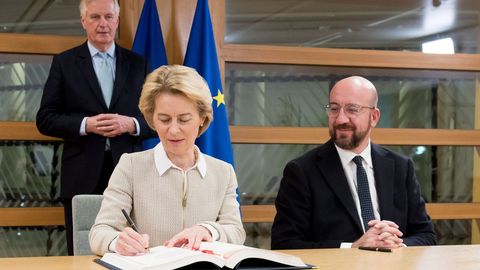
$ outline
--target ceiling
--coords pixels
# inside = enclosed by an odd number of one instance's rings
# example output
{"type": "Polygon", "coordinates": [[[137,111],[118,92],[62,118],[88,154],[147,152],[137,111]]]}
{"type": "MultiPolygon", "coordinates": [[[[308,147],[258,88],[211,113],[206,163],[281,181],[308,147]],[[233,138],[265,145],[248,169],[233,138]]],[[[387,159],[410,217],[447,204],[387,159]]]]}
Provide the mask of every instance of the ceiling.
{"type": "Polygon", "coordinates": [[[477,44],[479,40],[480,0],[364,0],[360,1],[350,0],[337,0],[333,1],[319,0],[241,0],[241,1],[226,1],[227,18],[226,27],[226,41],[236,43],[260,43],[297,46],[320,47],[361,48],[400,50],[420,50],[423,42],[451,36],[459,52],[477,53],[477,44]]]}
{"type": "MultiPolygon", "coordinates": [[[[353,48],[400,50],[420,50],[423,42],[445,37],[452,37],[456,52],[469,53],[477,53],[479,40],[480,0],[330,0],[226,0],[226,42],[250,44],[264,44],[317,47],[353,48]]],[[[79,21],[78,0],[1,0],[2,7],[0,11],[0,32],[8,32],[71,35],[84,35],[79,21]]]]}
{"type": "Polygon", "coordinates": [[[68,35],[85,35],[80,23],[78,6],[79,0],[0,0],[1,5],[0,14],[0,32],[4,32],[45,34],[68,35]]]}

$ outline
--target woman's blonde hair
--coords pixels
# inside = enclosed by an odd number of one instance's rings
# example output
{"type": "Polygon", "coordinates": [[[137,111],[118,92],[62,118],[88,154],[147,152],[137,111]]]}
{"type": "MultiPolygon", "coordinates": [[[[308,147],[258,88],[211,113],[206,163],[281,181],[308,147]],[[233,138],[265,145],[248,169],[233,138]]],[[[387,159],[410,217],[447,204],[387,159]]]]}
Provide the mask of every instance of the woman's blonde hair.
{"type": "Polygon", "coordinates": [[[210,90],[205,80],[199,75],[195,69],[189,67],[178,65],[166,65],[158,68],[151,72],[146,78],[139,101],[139,108],[148,124],[153,129],[155,129],[153,123],[153,115],[155,108],[155,103],[156,99],[160,94],[167,93],[177,95],[181,95],[189,99],[196,105],[200,117],[204,119],[203,123],[200,127],[198,136],[204,133],[213,119],[212,98],[210,90]]]}

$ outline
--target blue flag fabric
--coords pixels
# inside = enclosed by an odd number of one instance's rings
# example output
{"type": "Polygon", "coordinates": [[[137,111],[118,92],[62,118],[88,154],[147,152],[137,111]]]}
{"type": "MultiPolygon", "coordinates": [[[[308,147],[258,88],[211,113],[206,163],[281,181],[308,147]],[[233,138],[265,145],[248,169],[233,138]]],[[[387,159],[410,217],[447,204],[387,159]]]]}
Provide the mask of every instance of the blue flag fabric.
{"type": "Polygon", "coordinates": [[[215,43],[208,4],[208,0],[198,0],[190,35],[185,58],[184,65],[194,68],[207,82],[214,100],[212,105],[214,114],[214,118],[208,129],[196,140],[196,144],[200,149],[204,153],[217,158],[234,165],[231,142],[223,92],[222,88],[215,43]]]}
{"type": "MultiPolygon", "coordinates": [[[[156,5],[155,0],[145,0],[132,47],[132,51],[144,56],[147,60],[149,69],[148,73],[161,66],[168,64],[160,23],[159,17],[156,5]]],[[[159,140],[158,138],[151,138],[143,141],[142,144],[144,149],[150,149],[154,147],[158,144],[159,140]]]]}

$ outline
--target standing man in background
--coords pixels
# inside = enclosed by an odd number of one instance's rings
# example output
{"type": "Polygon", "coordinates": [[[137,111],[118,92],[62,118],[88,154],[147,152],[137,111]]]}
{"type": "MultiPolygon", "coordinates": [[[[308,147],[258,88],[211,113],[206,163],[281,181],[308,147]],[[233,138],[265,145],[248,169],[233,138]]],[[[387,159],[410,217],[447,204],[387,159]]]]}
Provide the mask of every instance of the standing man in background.
{"type": "Polygon", "coordinates": [[[421,245],[436,245],[436,239],[431,221],[426,212],[425,203],[421,195],[412,160],[373,143],[370,139],[371,131],[379,121],[378,94],[373,84],[365,78],[354,76],[339,81],[330,91],[329,104],[325,106],[328,116],[330,140],[286,165],[275,205],[277,212],[272,228],[272,249],[326,248],[363,246],[392,248],[421,245]]]}
{"type": "Polygon", "coordinates": [[[147,68],[144,58],[115,44],[114,40],[119,22],[120,7],[117,0],[81,0],[79,6],[82,25],[86,32],[87,42],[54,56],[49,75],[45,85],[40,107],[36,120],[37,127],[42,134],[64,139],[61,172],[61,197],[65,211],[65,223],[67,234],[68,254],[73,255],[72,221],[71,200],[75,194],[102,194],[108,183],[109,177],[122,154],[141,150],[141,138],[152,136],[153,133],[146,123],[138,108],[138,103],[147,68]]]}

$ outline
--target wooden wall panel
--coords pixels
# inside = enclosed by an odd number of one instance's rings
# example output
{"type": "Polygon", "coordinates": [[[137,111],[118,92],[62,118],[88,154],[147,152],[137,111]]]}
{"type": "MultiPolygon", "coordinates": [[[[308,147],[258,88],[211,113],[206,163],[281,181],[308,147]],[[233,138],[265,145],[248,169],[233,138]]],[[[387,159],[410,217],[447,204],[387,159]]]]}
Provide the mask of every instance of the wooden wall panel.
{"type": "Polygon", "coordinates": [[[75,37],[63,36],[43,35],[21,34],[5,33],[0,33],[0,53],[20,53],[43,54],[56,54],[80,44],[86,41],[86,37],[75,37]]]}
{"type": "MultiPolygon", "coordinates": [[[[385,128],[378,128],[373,130],[372,135],[372,140],[376,143],[387,145],[413,145],[462,146],[476,146],[480,145],[480,130],[450,130],[428,129],[407,129],[385,128]]],[[[249,144],[322,144],[329,139],[328,129],[326,128],[274,127],[248,126],[230,126],[231,137],[232,143],[249,144]]],[[[37,130],[34,122],[0,122],[0,140],[23,140],[46,141],[56,141],[61,139],[41,135],[37,130]]]]}
{"type": "Polygon", "coordinates": [[[225,44],[222,49],[222,58],[227,62],[254,63],[285,64],[312,65],[354,67],[389,68],[443,70],[480,71],[480,54],[463,54],[443,55],[440,57],[434,54],[426,54],[419,52],[390,51],[348,49],[316,48],[255,45],[225,44]]]}
{"type": "MultiPolygon", "coordinates": [[[[64,225],[63,207],[42,207],[40,208],[0,208],[0,226],[51,226],[64,225]]],[[[432,219],[437,220],[462,219],[480,219],[480,203],[432,203],[427,205],[427,210],[432,219]]],[[[276,212],[274,205],[242,205],[242,221],[245,223],[272,222],[276,212]]]]}

